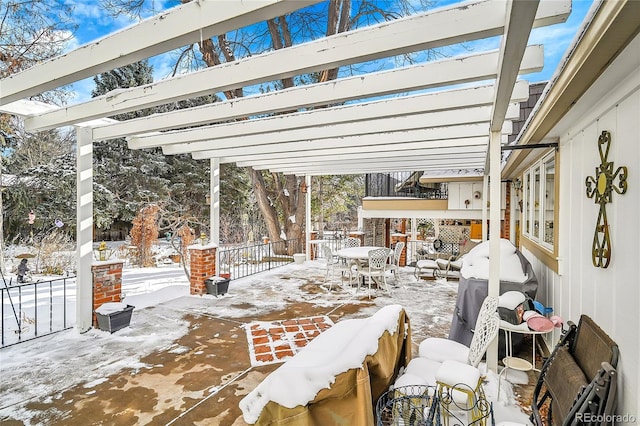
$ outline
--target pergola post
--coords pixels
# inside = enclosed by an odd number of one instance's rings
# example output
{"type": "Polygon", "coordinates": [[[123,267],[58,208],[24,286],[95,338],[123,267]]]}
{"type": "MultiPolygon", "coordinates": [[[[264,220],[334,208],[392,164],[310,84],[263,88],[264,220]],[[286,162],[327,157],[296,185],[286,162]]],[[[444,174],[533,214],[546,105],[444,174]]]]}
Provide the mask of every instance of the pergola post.
{"type": "MultiPolygon", "coordinates": [[[[209,219],[210,235],[210,242],[218,246],[220,245],[220,237],[219,232],[220,226],[220,162],[219,158],[210,158],[210,215],[209,219]]],[[[216,271],[219,271],[219,260],[217,255],[216,258],[216,271]]]]}
{"type": "MultiPolygon", "coordinates": [[[[490,217],[489,242],[490,255],[489,260],[489,266],[488,295],[494,297],[498,297],[500,290],[500,227],[501,199],[501,133],[495,131],[491,133],[489,152],[490,174],[490,204],[489,213],[490,217]]],[[[498,339],[495,339],[490,345],[486,355],[487,367],[493,371],[497,371],[498,355],[498,339]]]]}
{"type": "Polygon", "coordinates": [[[311,175],[305,175],[305,185],[306,189],[305,198],[305,246],[306,260],[311,260],[311,246],[310,242],[311,238],[311,175]]]}
{"type": "Polygon", "coordinates": [[[483,177],[483,190],[482,190],[485,195],[482,200],[482,241],[487,241],[488,220],[488,216],[487,199],[486,194],[489,194],[488,187],[489,189],[489,177],[486,173],[483,177]]]}
{"type": "Polygon", "coordinates": [[[76,127],[77,139],[77,214],[76,218],[77,228],[76,233],[77,249],[76,306],[76,327],[80,333],[87,331],[92,327],[93,291],[92,265],[93,261],[93,150],[92,129],[88,127],[76,127]]]}

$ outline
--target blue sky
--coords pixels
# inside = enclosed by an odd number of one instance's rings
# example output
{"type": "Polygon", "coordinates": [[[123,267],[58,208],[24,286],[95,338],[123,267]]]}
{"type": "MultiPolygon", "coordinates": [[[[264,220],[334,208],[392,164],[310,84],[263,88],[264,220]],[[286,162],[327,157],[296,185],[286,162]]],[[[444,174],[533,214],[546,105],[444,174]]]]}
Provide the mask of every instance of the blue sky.
{"type": "MultiPolygon", "coordinates": [[[[523,77],[533,83],[547,80],[551,78],[563,56],[573,40],[578,29],[592,4],[593,0],[573,0],[572,11],[567,22],[533,30],[529,44],[543,44],[545,48],[545,66],[541,72],[527,75],[523,77]]],[[[79,25],[74,41],[70,44],[69,49],[92,42],[120,29],[131,25],[136,22],[123,16],[115,18],[108,16],[96,0],[66,0],[74,6],[74,16],[79,25]]],[[[172,68],[172,60],[166,56],[151,58],[150,62],[154,68],[154,80],[160,80],[169,76],[172,68]]],[[[71,104],[90,98],[90,93],[94,86],[92,79],[87,79],[72,85],[77,94],[76,98],[71,100],[71,104]]],[[[491,39],[481,40],[470,45],[476,50],[499,49],[500,38],[496,37],[491,39]]],[[[175,0],[146,0],[156,11],[167,9],[179,3],[175,0]]],[[[436,7],[459,2],[459,0],[441,0],[436,3],[436,7]]]]}

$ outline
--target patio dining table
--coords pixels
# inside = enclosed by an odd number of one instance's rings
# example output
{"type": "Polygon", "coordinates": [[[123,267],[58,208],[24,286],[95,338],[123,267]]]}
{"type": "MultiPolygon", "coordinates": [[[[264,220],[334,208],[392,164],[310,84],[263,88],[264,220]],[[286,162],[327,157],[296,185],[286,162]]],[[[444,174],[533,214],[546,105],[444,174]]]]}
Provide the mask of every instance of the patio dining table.
{"type": "MultiPolygon", "coordinates": [[[[360,246],[356,247],[352,247],[340,249],[336,253],[339,258],[350,260],[354,261],[357,265],[358,269],[362,268],[364,264],[368,261],[368,255],[369,251],[379,249],[383,249],[386,247],[376,246],[360,246]]],[[[364,282],[364,275],[363,280],[364,282]]]]}
{"type": "Polygon", "coordinates": [[[343,258],[357,261],[362,260],[368,260],[368,255],[369,251],[377,249],[381,249],[385,247],[373,246],[361,246],[357,247],[351,247],[347,248],[339,249],[336,254],[341,258],[343,258]]]}

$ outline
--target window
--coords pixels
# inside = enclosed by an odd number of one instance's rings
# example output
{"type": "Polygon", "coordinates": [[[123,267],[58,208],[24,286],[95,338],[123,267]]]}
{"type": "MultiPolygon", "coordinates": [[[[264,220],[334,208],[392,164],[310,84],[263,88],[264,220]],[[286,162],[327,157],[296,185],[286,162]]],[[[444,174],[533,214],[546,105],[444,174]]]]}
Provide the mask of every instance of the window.
{"type": "Polygon", "coordinates": [[[554,252],[555,199],[556,175],[555,160],[555,151],[548,154],[525,171],[524,176],[523,197],[524,205],[522,210],[524,227],[523,234],[541,246],[550,251],[554,252]]]}

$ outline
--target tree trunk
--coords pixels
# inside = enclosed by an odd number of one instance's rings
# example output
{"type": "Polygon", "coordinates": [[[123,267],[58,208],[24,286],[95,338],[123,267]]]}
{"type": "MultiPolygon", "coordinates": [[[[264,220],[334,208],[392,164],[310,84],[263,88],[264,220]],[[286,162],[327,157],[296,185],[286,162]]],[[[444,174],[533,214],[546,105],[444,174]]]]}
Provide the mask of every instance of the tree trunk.
{"type": "MultiPolygon", "coordinates": [[[[289,244],[277,244],[273,249],[279,254],[291,254],[297,251],[302,251],[302,239],[304,228],[305,198],[301,189],[304,183],[304,178],[300,179],[293,175],[271,174],[269,178],[271,182],[266,182],[262,171],[250,169],[250,174],[257,203],[265,221],[271,242],[283,241],[281,235],[283,231],[289,244]]],[[[199,44],[199,48],[207,65],[211,67],[222,63],[222,56],[225,62],[231,62],[236,61],[225,34],[217,36],[217,47],[212,39],[203,40],[199,44]]],[[[351,0],[330,0],[329,9],[329,19],[326,34],[330,35],[346,31],[351,27],[349,19],[351,6],[351,0]]],[[[267,21],[267,26],[271,39],[273,48],[277,50],[291,46],[292,42],[291,32],[285,17],[281,16],[267,21]]],[[[321,72],[320,80],[324,81],[336,79],[339,69],[335,68],[321,72]]],[[[243,89],[239,88],[234,90],[228,90],[224,92],[227,99],[243,97],[243,89]]],[[[289,88],[295,85],[293,78],[285,78],[281,80],[283,88],[289,88]]],[[[185,3],[191,0],[181,0],[185,3]]]]}

